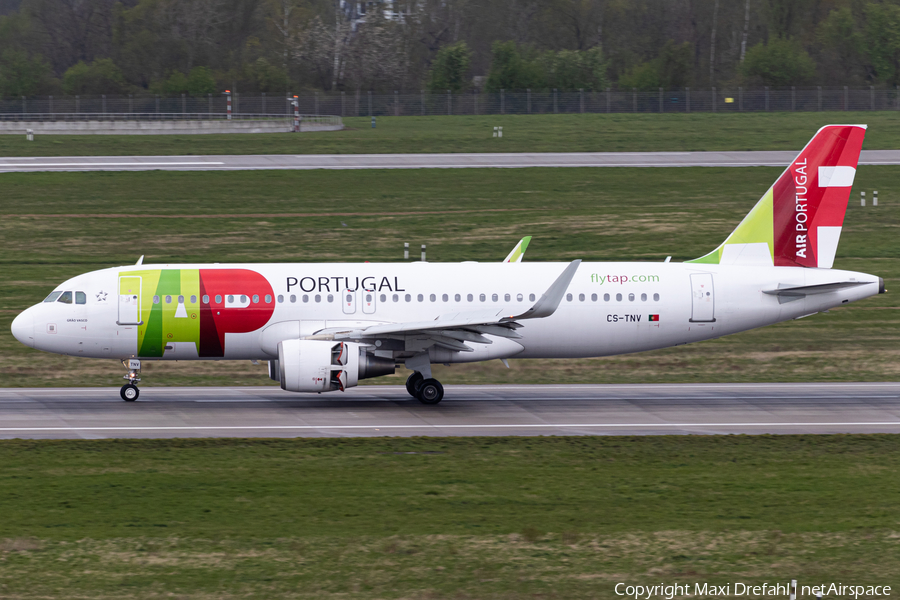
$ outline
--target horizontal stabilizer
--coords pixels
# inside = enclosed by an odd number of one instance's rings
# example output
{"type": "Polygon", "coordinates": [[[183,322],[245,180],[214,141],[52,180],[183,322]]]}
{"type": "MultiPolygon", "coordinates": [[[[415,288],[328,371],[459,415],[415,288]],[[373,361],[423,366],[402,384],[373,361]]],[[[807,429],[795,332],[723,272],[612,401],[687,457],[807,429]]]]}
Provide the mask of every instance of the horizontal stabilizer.
{"type": "Polygon", "coordinates": [[[798,286],[787,284],[779,284],[778,289],[768,290],[762,290],[765,294],[778,296],[780,305],[781,304],[801,299],[809,295],[821,294],[864,285],[871,282],[849,281],[821,284],[798,286]]]}

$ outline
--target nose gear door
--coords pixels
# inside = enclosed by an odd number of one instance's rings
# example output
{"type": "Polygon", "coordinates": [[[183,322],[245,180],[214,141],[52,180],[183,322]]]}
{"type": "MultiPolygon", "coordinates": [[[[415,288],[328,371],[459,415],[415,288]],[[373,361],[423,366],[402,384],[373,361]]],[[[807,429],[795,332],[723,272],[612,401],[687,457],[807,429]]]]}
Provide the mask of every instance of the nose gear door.
{"type": "Polygon", "coordinates": [[[118,325],[142,325],[141,316],[141,305],[142,277],[138,276],[119,276],[119,283],[118,306],[118,325]]]}

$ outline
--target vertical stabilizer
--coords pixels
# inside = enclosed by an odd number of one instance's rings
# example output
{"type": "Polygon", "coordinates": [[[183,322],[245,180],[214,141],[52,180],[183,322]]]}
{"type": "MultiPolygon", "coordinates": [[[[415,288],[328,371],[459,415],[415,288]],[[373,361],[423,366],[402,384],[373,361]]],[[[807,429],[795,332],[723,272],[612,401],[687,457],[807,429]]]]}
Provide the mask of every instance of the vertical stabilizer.
{"type": "Polygon", "coordinates": [[[866,130],[866,125],[829,125],[820,129],[729,237],[713,252],[688,262],[713,264],[789,266],[832,268],[866,130]]]}

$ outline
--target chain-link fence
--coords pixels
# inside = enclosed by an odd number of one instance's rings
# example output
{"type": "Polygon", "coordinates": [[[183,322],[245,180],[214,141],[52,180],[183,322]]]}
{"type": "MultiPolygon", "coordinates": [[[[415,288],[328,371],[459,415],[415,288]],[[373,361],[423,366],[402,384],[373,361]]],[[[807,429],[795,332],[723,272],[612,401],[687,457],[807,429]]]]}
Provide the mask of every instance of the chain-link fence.
{"type": "MultiPolygon", "coordinates": [[[[298,95],[299,112],[305,115],[365,116],[541,114],[564,113],[629,113],[751,112],[900,110],[900,93],[897,89],[846,87],[729,88],[662,90],[653,91],[619,90],[560,92],[554,91],[523,91],[491,93],[432,93],[428,92],[381,94],[369,92],[335,92],[298,95]]],[[[138,96],[51,96],[8,98],[0,99],[0,119],[5,120],[207,120],[229,118],[228,101],[225,95],[194,97],[184,95],[180,97],[138,96]]],[[[244,95],[233,93],[230,119],[288,118],[293,114],[292,95],[244,95]]]]}

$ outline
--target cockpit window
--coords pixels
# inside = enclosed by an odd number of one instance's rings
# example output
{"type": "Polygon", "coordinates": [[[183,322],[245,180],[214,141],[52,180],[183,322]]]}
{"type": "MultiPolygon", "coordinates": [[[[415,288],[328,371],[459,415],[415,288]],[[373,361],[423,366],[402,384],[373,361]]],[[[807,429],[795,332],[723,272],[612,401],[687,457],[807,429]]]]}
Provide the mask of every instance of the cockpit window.
{"type": "Polygon", "coordinates": [[[58,298],[63,292],[61,291],[55,291],[51,293],[50,293],[46,299],[42,302],[55,302],[58,298]]]}
{"type": "Polygon", "coordinates": [[[73,295],[71,291],[64,291],[59,297],[57,301],[58,302],[66,304],[73,304],[73,295]]]}
{"type": "Polygon", "coordinates": [[[80,291],[76,291],[75,296],[76,304],[82,304],[80,305],[86,304],[86,296],[85,292],[80,291]]]}

